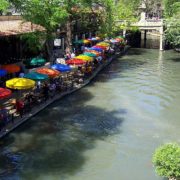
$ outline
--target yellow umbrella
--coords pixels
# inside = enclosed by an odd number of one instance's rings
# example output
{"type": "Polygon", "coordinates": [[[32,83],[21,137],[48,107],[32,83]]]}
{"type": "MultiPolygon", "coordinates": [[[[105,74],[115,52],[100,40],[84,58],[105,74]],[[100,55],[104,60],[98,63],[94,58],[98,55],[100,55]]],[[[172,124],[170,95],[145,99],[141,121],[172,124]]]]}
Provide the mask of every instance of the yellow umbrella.
{"type": "Polygon", "coordinates": [[[6,82],[6,87],[13,89],[17,89],[20,90],[33,88],[35,85],[35,81],[29,79],[23,78],[14,78],[12,79],[11,79],[7,81],[6,82]]]}
{"type": "Polygon", "coordinates": [[[86,61],[93,61],[93,58],[89,56],[85,55],[80,55],[75,57],[76,59],[80,59],[86,61]]]}
{"type": "Polygon", "coordinates": [[[108,43],[102,42],[95,45],[98,45],[107,47],[111,45],[108,43]]]}

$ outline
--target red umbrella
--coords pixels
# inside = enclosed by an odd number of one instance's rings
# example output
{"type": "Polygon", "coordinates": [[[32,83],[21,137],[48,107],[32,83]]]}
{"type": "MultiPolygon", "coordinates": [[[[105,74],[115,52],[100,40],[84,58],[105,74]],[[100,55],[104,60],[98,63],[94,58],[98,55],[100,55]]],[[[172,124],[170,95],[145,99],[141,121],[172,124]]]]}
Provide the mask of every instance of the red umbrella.
{"type": "Polygon", "coordinates": [[[86,62],[80,59],[74,59],[76,58],[68,60],[67,59],[66,64],[71,65],[84,65],[86,62]]]}
{"type": "Polygon", "coordinates": [[[8,64],[10,65],[2,65],[2,69],[6,70],[8,73],[15,73],[20,71],[20,67],[18,65],[12,64],[8,64]]]}
{"type": "Polygon", "coordinates": [[[9,97],[12,93],[12,91],[8,89],[2,88],[0,88],[0,99],[3,99],[9,97]]]}
{"type": "Polygon", "coordinates": [[[100,48],[104,50],[107,50],[107,47],[98,45],[92,47],[96,48],[100,48]]]}
{"type": "Polygon", "coordinates": [[[45,68],[40,68],[35,71],[38,73],[47,75],[52,78],[53,78],[59,75],[61,73],[59,71],[51,69],[45,68]]]}

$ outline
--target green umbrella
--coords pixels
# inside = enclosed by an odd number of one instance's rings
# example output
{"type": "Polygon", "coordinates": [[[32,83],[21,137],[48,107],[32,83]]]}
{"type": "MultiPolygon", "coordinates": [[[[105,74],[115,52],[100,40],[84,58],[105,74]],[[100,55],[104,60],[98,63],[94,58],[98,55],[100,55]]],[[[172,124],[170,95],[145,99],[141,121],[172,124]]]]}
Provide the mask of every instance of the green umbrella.
{"type": "Polygon", "coordinates": [[[33,58],[30,60],[25,61],[25,64],[31,66],[41,66],[45,64],[46,62],[46,60],[42,58],[40,58],[36,57],[38,58],[33,58]]]}
{"type": "Polygon", "coordinates": [[[120,38],[124,39],[124,37],[122,36],[118,36],[115,38],[120,38]]]}
{"type": "Polygon", "coordinates": [[[34,72],[30,72],[32,73],[25,74],[24,77],[24,78],[31,79],[37,81],[43,81],[48,80],[49,76],[48,78],[48,75],[38,73],[34,72]]]}
{"type": "Polygon", "coordinates": [[[83,44],[83,40],[78,40],[73,42],[76,44],[83,44]]]}
{"type": "Polygon", "coordinates": [[[93,53],[87,52],[85,52],[84,55],[92,57],[96,57],[97,55],[93,53]]]}

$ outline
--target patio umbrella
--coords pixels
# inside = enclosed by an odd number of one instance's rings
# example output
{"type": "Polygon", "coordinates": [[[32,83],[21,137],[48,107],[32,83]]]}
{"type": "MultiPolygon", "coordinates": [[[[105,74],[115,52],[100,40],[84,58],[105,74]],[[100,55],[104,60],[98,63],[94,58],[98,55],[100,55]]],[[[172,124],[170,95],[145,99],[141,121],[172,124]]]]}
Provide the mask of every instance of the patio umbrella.
{"type": "Polygon", "coordinates": [[[23,63],[30,66],[41,66],[45,64],[46,62],[46,60],[45,59],[36,57],[37,58],[33,58],[29,60],[27,60],[23,63]]]}
{"type": "Polygon", "coordinates": [[[51,68],[57,70],[61,72],[66,72],[71,71],[71,67],[67,66],[69,65],[59,64],[55,64],[51,66],[51,68]]]}
{"type": "Polygon", "coordinates": [[[7,73],[7,71],[3,69],[0,69],[0,77],[2,77],[6,75],[7,73]]]}
{"type": "Polygon", "coordinates": [[[20,67],[18,65],[12,64],[8,64],[10,65],[2,65],[2,69],[6,70],[8,73],[15,73],[20,71],[20,67]]]}
{"type": "Polygon", "coordinates": [[[85,40],[81,39],[83,40],[78,40],[73,43],[78,44],[89,44],[90,42],[90,40],[83,39],[85,40]]]}
{"type": "Polygon", "coordinates": [[[93,38],[89,38],[88,40],[93,41],[97,41],[96,37],[91,37],[93,38]]]}
{"type": "Polygon", "coordinates": [[[96,40],[100,40],[101,38],[100,37],[96,37],[96,40]]]}
{"type": "Polygon", "coordinates": [[[40,68],[35,71],[38,73],[47,75],[51,78],[53,78],[59,75],[61,73],[59,71],[51,69],[45,68],[40,68]]]}
{"type": "Polygon", "coordinates": [[[48,80],[49,76],[48,78],[48,75],[38,73],[34,72],[30,72],[32,73],[25,74],[24,77],[24,78],[31,79],[35,81],[43,81],[48,80]]]}
{"type": "Polygon", "coordinates": [[[107,49],[107,47],[98,45],[92,46],[95,48],[99,48],[105,50],[107,49]]]}
{"type": "Polygon", "coordinates": [[[124,39],[124,37],[122,36],[118,36],[115,38],[119,38],[124,39]]]}
{"type": "Polygon", "coordinates": [[[80,59],[74,59],[76,58],[68,60],[67,59],[66,64],[70,65],[74,65],[78,66],[86,64],[86,62],[80,59]]]}
{"type": "Polygon", "coordinates": [[[94,53],[88,52],[84,52],[83,54],[90,57],[96,57],[98,56],[94,53]]]}
{"type": "Polygon", "coordinates": [[[124,39],[120,38],[115,38],[115,40],[117,40],[119,42],[124,41],[124,39]]]}
{"type": "Polygon", "coordinates": [[[88,49],[89,50],[94,50],[98,52],[103,52],[103,49],[95,47],[94,45],[93,47],[88,49]]]}
{"type": "Polygon", "coordinates": [[[115,39],[111,39],[110,42],[113,43],[117,43],[120,42],[115,39]]]}
{"type": "Polygon", "coordinates": [[[4,88],[0,88],[0,99],[3,99],[8,97],[11,96],[12,92],[11,90],[4,88]]]}
{"type": "Polygon", "coordinates": [[[100,56],[102,54],[99,52],[94,50],[90,50],[88,49],[83,52],[87,52],[95,54],[96,56],[100,56]]]}
{"type": "Polygon", "coordinates": [[[101,48],[104,48],[105,49],[109,47],[109,45],[99,44],[94,45],[97,46],[101,48]]]}
{"type": "Polygon", "coordinates": [[[81,55],[75,57],[75,58],[80,59],[86,61],[93,61],[93,58],[86,55],[81,54],[81,55]]]}
{"type": "Polygon", "coordinates": [[[95,45],[106,46],[106,47],[110,46],[110,44],[106,42],[101,42],[95,45]]]}
{"type": "Polygon", "coordinates": [[[35,85],[35,81],[29,79],[23,78],[14,78],[12,79],[11,79],[7,81],[6,82],[6,87],[13,89],[16,89],[21,90],[33,88],[35,85]]]}

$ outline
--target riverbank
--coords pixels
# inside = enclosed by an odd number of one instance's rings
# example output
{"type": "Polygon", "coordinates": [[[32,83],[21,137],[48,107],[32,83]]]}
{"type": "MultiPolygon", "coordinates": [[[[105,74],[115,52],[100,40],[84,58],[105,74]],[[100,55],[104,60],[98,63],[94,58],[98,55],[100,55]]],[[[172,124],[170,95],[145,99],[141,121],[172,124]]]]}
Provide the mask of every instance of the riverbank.
{"type": "Polygon", "coordinates": [[[3,129],[0,133],[0,138],[2,138],[9,134],[11,132],[24,123],[32,117],[34,116],[45,108],[54,102],[64,97],[65,96],[70,94],[79,90],[90,83],[96,76],[96,75],[108,65],[115,59],[123,55],[129,48],[129,46],[126,46],[123,51],[119,52],[118,52],[114,55],[108,58],[106,62],[100,65],[93,73],[89,78],[84,81],[84,83],[79,85],[75,87],[71,90],[67,90],[67,91],[57,95],[43,103],[44,104],[40,104],[37,108],[37,106],[33,108],[32,108],[31,112],[24,114],[25,115],[21,118],[22,117],[17,117],[13,122],[7,125],[5,129],[3,129]]]}

